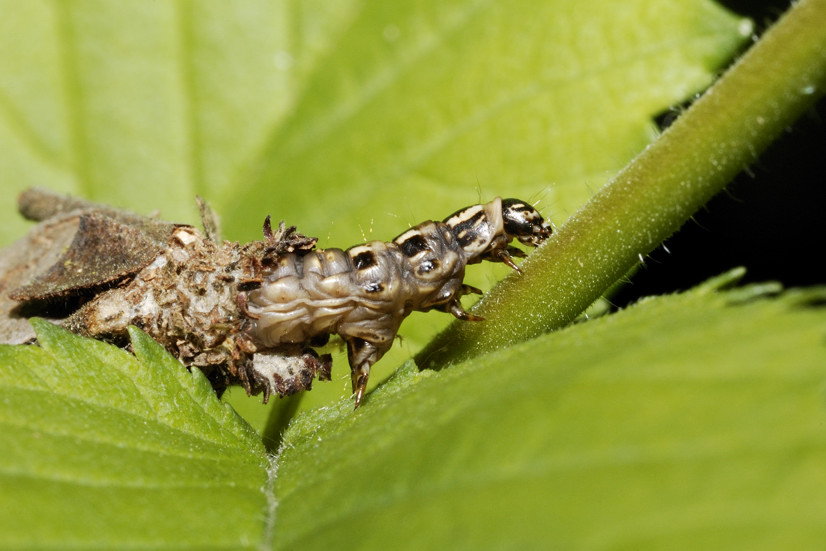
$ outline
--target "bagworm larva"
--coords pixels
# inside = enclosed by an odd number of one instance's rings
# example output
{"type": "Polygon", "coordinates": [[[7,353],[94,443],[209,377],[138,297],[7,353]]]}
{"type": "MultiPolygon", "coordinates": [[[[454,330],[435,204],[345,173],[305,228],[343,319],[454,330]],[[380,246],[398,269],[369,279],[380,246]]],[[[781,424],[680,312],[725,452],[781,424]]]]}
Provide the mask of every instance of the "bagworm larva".
{"type": "Polygon", "coordinates": [[[356,408],[362,401],[372,366],[390,349],[403,320],[413,311],[438,310],[472,322],[482,319],[463,310],[460,297],[478,290],[463,283],[466,265],[483,261],[502,262],[519,271],[512,258],[525,255],[510,244],[514,239],[535,247],[551,236],[551,227],[533,207],[521,200],[497,198],[488,203],[466,207],[440,221],[427,221],[407,230],[389,242],[373,241],[345,249],[315,249],[315,242],[281,223],[275,232],[266,217],[263,240],[244,245],[217,241],[210,211],[201,205],[207,231],[205,236],[190,226],[172,224],[36,190],[21,197],[21,212],[43,221],[24,245],[51,241],[42,236],[71,227],[77,233],[53,266],[21,271],[21,280],[7,296],[22,304],[11,312],[12,322],[33,315],[46,315],[77,333],[126,344],[127,326],[138,325],[188,367],[200,367],[220,393],[228,384],[241,383],[249,394],[286,395],[310,388],[313,378],[330,379],[331,356],[314,351],[336,333],[346,342],[356,408]]]}

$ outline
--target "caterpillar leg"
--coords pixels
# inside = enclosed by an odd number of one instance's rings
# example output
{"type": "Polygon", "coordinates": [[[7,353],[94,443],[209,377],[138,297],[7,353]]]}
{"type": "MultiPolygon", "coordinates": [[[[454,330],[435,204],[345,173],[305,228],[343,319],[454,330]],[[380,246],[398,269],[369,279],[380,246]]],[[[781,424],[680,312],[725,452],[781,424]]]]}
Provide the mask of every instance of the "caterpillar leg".
{"type": "Polygon", "coordinates": [[[355,409],[359,407],[365,392],[370,373],[370,368],[383,354],[376,345],[360,338],[355,337],[347,339],[348,357],[351,368],[351,375],[353,394],[355,401],[355,409]]]}
{"type": "Polygon", "coordinates": [[[445,305],[444,311],[449,313],[458,319],[465,321],[484,321],[483,317],[477,315],[471,314],[464,309],[458,299],[455,300],[445,305]]]}
{"type": "Polygon", "coordinates": [[[502,262],[520,274],[522,273],[521,269],[517,266],[513,260],[514,257],[519,258],[525,258],[527,255],[521,250],[512,246],[508,246],[505,248],[497,248],[481,256],[483,259],[494,262],[502,262]]]}
{"type": "Polygon", "coordinates": [[[447,302],[435,307],[434,309],[451,314],[458,319],[465,321],[484,321],[483,317],[468,313],[463,307],[460,302],[460,298],[465,295],[472,294],[482,294],[481,290],[475,287],[463,283],[460,291],[447,302]]]}
{"type": "Polygon", "coordinates": [[[370,365],[362,365],[355,369],[353,369],[351,374],[353,387],[353,393],[355,401],[355,409],[358,408],[365,392],[370,372],[370,365]]]}

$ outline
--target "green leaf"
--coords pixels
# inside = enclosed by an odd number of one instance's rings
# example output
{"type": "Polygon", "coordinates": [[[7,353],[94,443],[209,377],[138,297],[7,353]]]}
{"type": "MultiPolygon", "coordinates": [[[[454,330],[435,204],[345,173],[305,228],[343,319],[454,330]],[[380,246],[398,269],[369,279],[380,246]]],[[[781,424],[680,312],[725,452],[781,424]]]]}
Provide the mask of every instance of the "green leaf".
{"type": "MultiPolygon", "coordinates": [[[[0,191],[7,197],[35,184],[146,213],[160,208],[165,218],[195,223],[194,194],[202,194],[224,218],[225,233],[231,238],[257,239],[264,214],[270,213],[321,237],[324,245],[347,246],[364,239],[393,237],[407,226],[498,195],[541,199],[546,213],[558,224],[655,135],[651,117],[703,88],[750,34],[750,25],[706,1],[631,2],[490,2],[470,0],[408,4],[348,1],[291,4],[261,1],[104,2],[88,0],[42,3],[0,0],[0,191]]],[[[44,348],[2,349],[3,373],[29,393],[12,392],[2,415],[18,415],[21,428],[4,430],[0,441],[15,452],[0,463],[45,474],[2,480],[2,508],[19,512],[0,525],[9,546],[36,545],[240,547],[263,539],[288,546],[306,525],[315,535],[327,531],[317,518],[299,516],[300,488],[309,488],[307,508],[315,511],[326,491],[316,481],[338,471],[295,472],[302,459],[286,448],[277,480],[286,497],[273,532],[263,485],[264,454],[243,425],[224,417],[201,379],[190,392],[179,392],[182,369],[134,334],[137,361],[104,345],[56,346],[72,337],[51,338],[42,325],[44,348]],[[177,376],[154,375],[155,363],[176,369],[177,376]],[[157,378],[138,388],[128,374],[157,378]],[[16,434],[37,427],[38,437],[16,434]],[[149,482],[148,488],[130,486],[128,481],[149,482]],[[37,445],[45,435],[49,454],[37,445]],[[117,359],[101,361],[102,349],[117,359]]],[[[408,321],[402,330],[407,339],[384,363],[388,370],[417,349],[448,318],[431,315],[408,321]]],[[[342,400],[329,410],[331,430],[347,430],[371,413],[365,408],[353,416],[350,402],[342,400]]],[[[367,402],[375,406],[412,381],[434,385],[407,367],[367,402]]],[[[7,243],[25,229],[5,201],[0,239],[7,243]]],[[[312,391],[311,401],[349,394],[342,379],[312,391]]],[[[353,468],[372,475],[364,489],[394,472],[386,462],[374,473],[371,458],[353,468]]],[[[476,270],[470,283],[485,288],[504,273],[476,270]]],[[[398,425],[416,438],[430,420],[418,416],[398,425]]],[[[360,517],[349,528],[369,540],[376,523],[360,517]]],[[[318,465],[316,441],[299,442],[311,466],[318,465]]],[[[337,357],[334,376],[347,378],[344,360],[337,357]]],[[[426,482],[440,462],[420,466],[426,482]]],[[[341,457],[323,446],[326,464],[341,457]]],[[[348,471],[332,487],[352,481],[348,471]]],[[[360,440],[365,452],[375,448],[372,441],[360,440]]],[[[452,454],[449,445],[430,452],[452,454]]],[[[325,419],[305,417],[302,426],[325,419]]],[[[451,374],[429,375],[436,382],[451,374]]]]}
{"type": "Polygon", "coordinates": [[[787,292],[770,300],[764,293],[777,291],[776,284],[722,292],[717,288],[737,279],[736,272],[684,294],[648,299],[620,313],[575,326],[438,372],[418,372],[411,364],[369,398],[367,406],[352,414],[347,405],[303,415],[288,431],[278,462],[276,523],[277,549],[363,548],[376,549],[535,548],[539,541],[546,548],[817,548],[824,539],[826,436],[823,391],[826,374],[826,289],[787,292]]]}
{"type": "MultiPolygon", "coordinates": [[[[42,4],[0,0],[0,188],[7,198],[35,184],[147,213],[160,209],[162,217],[196,224],[194,194],[201,194],[222,216],[226,236],[236,239],[259,239],[262,220],[269,213],[321,238],[322,245],[346,247],[366,239],[388,239],[424,219],[440,219],[462,207],[500,195],[536,200],[555,223],[560,223],[656,135],[651,117],[703,88],[750,34],[750,25],[708,1],[629,2],[493,2],[466,0],[402,3],[341,1],[291,4],[261,0],[156,2],[76,0],[42,4]]],[[[450,319],[415,315],[403,327],[406,348],[399,347],[376,368],[376,382],[427,342],[450,319]]],[[[22,234],[25,227],[8,200],[1,205],[0,244],[22,234]]],[[[473,267],[468,282],[486,291],[507,269],[473,267]]],[[[346,391],[346,380],[317,395],[321,402],[346,391]]]]}
{"type": "Polygon", "coordinates": [[[204,547],[234,549],[252,546],[260,537],[262,516],[267,506],[264,488],[267,463],[259,436],[228,406],[221,404],[199,370],[190,373],[146,335],[134,329],[131,333],[135,357],[111,345],[74,336],[46,322],[33,319],[41,347],[0,345],[0,504],[0,547],[99,548],[123,545],[158,548],[204,547]]]}

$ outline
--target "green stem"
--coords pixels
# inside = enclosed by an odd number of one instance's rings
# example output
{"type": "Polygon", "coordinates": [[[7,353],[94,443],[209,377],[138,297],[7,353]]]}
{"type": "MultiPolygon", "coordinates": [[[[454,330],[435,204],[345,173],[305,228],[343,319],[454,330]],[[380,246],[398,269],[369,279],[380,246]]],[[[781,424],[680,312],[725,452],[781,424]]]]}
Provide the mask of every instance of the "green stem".
{"type": "Polygon", "coordinates": [[[472,311],[487,318],[481,323],[455,322],[415,357],[420,368],[437,368],[566,326],[625,273],[673,233],[752,161],[822,95],[826,86],[826,0],[801,0],[784,15],[733,67],[654,142],[572,216],[547,243],[523,262],[524,276],[510,276],[488,294],[472,311]]]}

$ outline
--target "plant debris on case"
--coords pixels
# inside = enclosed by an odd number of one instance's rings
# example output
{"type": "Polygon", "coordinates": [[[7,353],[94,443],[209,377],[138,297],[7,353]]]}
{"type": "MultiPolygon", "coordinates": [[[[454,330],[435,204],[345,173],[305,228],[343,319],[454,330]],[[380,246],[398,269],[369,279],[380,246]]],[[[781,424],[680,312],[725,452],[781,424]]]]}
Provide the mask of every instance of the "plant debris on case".
{"type": "Polygon", "coordinates": [[[266,216],[263,239],[243,245],[218,239],[217,216],[199,199],[204,233],[188,225],[170,223],[34,188],[20,195],[19,208],[24,217],[41,222],[25,237],[0,253],[0,340],[13,343],[33,342],[34,335],[26,318],[42,316],[79,334],[128,346],[128,325],[136,325],[155,339],[186,366],[201,368],[219,394],[229,385],[241,384],[249,394],[288,395],[310,388],[313,379],[330,380],[331,356],[314,351],[336,333],[347,345],[356,408],[361,403],[372,365],[390,349],[403,319],[413,311],[439,310],[469,321],[481,320],[462,309],[461,296],[480,291],[463,283],[466,265],[484,260],[502,262],[519,271],[511,257],[525,255],[509,243],[514,239],[534,247],[548,239],[552,228],[531,205],[516,199],[501,199],[461,209],[441,222],[427,221],[405,231],[390,242],[373,241],[346,249],[315,249],[316,239],[304,236],[282,222],[274,231],[266,216]]]}

